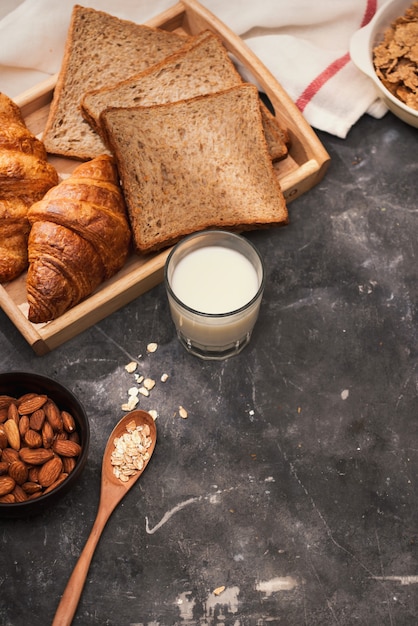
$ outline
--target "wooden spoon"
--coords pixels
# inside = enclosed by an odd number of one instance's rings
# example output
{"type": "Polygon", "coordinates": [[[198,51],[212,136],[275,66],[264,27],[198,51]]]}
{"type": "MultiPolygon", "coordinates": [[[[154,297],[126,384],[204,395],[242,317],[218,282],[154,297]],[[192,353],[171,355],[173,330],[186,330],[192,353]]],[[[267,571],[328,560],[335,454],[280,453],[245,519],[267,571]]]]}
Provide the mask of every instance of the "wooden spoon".
{"type": "Polygon", "coordinates": [[[88,539],[68,582],[57,609],[52,626],[69,626],[77,608],[96,546],[108,519],[115,508],[140,477],[149,461],[155,447],[157,434],[155,422],[150,414],[141,410],[135,410],[125,415],[114,428],[108,440],[104,453],[102,464],[101,489],[99,505],[95,521],[88,539]],[[115,448],[114,443],[115,437],[121,437],[126,431],[127,425],[133,421],[138,425],[148,425],[150,429],[150,435],[152,443],[148,450],[149,458],[145,460],[143,468],[139,470],[125,483],[114,475],[111,460],[111,455],[115,448]]]}

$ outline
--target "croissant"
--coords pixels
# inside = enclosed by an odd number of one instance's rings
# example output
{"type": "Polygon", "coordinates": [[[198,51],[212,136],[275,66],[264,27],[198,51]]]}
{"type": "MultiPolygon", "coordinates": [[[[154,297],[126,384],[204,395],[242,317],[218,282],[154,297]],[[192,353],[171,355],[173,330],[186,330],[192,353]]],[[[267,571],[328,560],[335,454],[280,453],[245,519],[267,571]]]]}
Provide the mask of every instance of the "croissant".
{"type": "Polygon", "coordinates": [[[32,203],[42,198],[47,190],[58,183],[58,175],[54,167],[47,162],[47,154],[43,143],[32,134],[26,126],[18,106],[6,94],[0,93],[0,282],[10,281],[18,276],[26,269],[28,262],[27,244],[30,227],[27,217],[27,212],[32,203]]]}
{"type": "Polygon", "coordinates": [[[28,213],[31,228],[28,245],[29,265],[26,281],[27,300],[29,304],[28,320],[36,324],[55,319],[87,297],[104,281],[116,273],[124,264],[129,252],[131,236],[124,199],[120,186],[115,163],[110,156],[102,155],[79,165],[70,176],[48,191],[43,199],[33,204],[28,213]]]}

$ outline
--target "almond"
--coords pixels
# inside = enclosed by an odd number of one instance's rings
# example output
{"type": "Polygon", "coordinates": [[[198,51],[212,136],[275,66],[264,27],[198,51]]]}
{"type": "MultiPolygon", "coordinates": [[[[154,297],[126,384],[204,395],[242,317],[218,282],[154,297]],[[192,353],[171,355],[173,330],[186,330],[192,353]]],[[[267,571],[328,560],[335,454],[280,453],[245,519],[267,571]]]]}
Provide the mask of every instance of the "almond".
{"type": "Polygon", "coordinates": [[[44,492],[42,491],[37,491],[39,492],[35,492],[29,495],[28,496],[28,500],[32,500],[37,498],[42,495],[43,495],[44,492]]]}
{"type": "Polygon", "coordinates": [[[49,449],[51,446],[53,442],[54,438],[54,432],[52,427],[49,421],[44,421],[44,423],[42,429],[42,440],[44,448],[49,449]]]}
{"type": "Polygon", "coordinates": [[[53,450],[58,454],[65,457],[74,457],[78,456],[81,452],[81,446],[77,443],[70,440],[66,440],[58,439],[54,441],[53,450]]]}
{"type": "Polygon", "coordinates": [[[36,395],[20,402],[18,408],[19,415],[30,414],[34,412],[44,406],[48,399],[46,395],[36,395]]]}
{"type": "Polygon", "coordinates": [[[61,412],[61,416],[63,423],[64,429],[69,433],[73,432],[76,428],[76,424],[74,419],[72,415],[68,412],[67,411],[63,411],[61,412]]]}
{"type": "Polygon", "coordinates": [[[27,494],[31,494],[36,493],[42,491],[42,487],[39,483],[30,481],[28,481],[22,484],[22,488],[27,494]]]}
{"type": "Polygon", "coordinates": [[[65,471],[68,475],[69,474],[73,471],[75,467],[77,462],[75,458],[76,457],[62,457],[63,467],[64,473],[65,471]]]}
{"type": "Polygon", "coordinates": [[[44,464],[40,469],[38,478],[40,485],[44,487],[48,487],[55,483],[58,478],[62,472],[63,468],[63,464],[60,457],[56,456],[51,459],[44,464]]]}
{"type": "Polygon", "coordinates": [[[21,437],[24,437],[25,433],[29,430],[30,425],[30,421],[28,415],[24,415],[20,417],[18,426],[21,437]]]}
{"type": "Polygon", "coordinates": [[[51,459],[54,455],[52,449],[37,448],[33,449],[29,448],[22,448],[19,452],[20,458],[26,463],[30,465],[41,465],[51,459]]]}
{"type": "Polygon", "coordinates": [[[8,473],[9,465],[9,463],[5,461],[0,461],[0,475],[3,475],[8,473]]]}
{"type": "Polygon", "coordinates": [[[48,400],[48,402],[44,405],[44,409],[47,419],[55,432],[61,432],[63,429],[63,423],[60,412],[56,404],[52,400],[48,400]]]}
{"type": "Polygon", "coordinates": [[[34,467],[30,467],[28,475],[29,481],[32,482],[36,483],[39,482],[38,479],[40,468],[42,466],[32,466],[34,467]]]}
{"type": "Polygon", "coordinates": [[[17,425],[19,422],[19,413],[16,405],[14,404],[10,404],[8,410],[8,419],[12,419],[17,425]]]}
{"type": "Polygon", "coordinates": [[[27,466],[24,462],[20,460],[16,460],[11,463],[9,467],[9,474],[15,481],[18,485],[22,485],[23,483],[27,481],[28,475],[28,470],[27,466]]]}
{"type": "Polygon", "coordinates": [[[44,492],[45,495],[60,485],[68,476],[67,474],[63,472],[55,482],[47,488],[46,489],[44,492]]]}
{"type": "Polygon", "coordinates": [[[8,419],[4,424],[4,430],[6,434],[10,447],[16,450],[19,450],[21,444],[20,439],[20,435],[18,427],[16,422],[12,419],[8,419]]]}
{"type": "Polygon", "coordinates": [[[14,479],[9,476],[0,476],[0,496],[4,496],[12,492],[15,487],[16,483],[15,483],[14,479]]]}
{"type": "Polygon", "coordinates": [[[21,396],[16,400],[16,404],[19,405],[28,400],[31,399],[37,395],[37,394],[33,392],[29,392],[21,396]]]}
{"type": "Polygon", "coordinates": [[[2,394],[4,395],[0,395],[0,407],[1,409],[6,408],[8,408],[11,403],[15,403],[17,402],[16,398],[6,395],[2,394]]]}
{"type": "Polygon", "coordinates": [[[7,436],[3,427],[0,424],[0,449],[4,449],[4,448],[8,447],[8,441],[7,436]]]}
{"type": "Polygon", "coordinates": [[[45,414],[44,410],[41,408],[32,413],[30,417],[30,428],[37,431],[41,431],[43,425],[45,420],[45,414]]]}
{"type": "Polygon", "coordinates": [[[9,447],[6,448],[2,450],[2,461],[4,461],[8,463],[9,464],[13,462],[14,461],[19,460],[19,452],[16,450],[9,447]]]}
{"type": "Polygon", "coordinates": [[[27,500],[28,496],[26,492],[24,491],[20,485],[16,484],[12,492],[15,498],[15,502],[23,502],[27,500]]]}
{"type": "Polygon", "coordinates": [[[0,424],[7,420],[8,413],[8,409],[6,408],[1,408],[0,411],[0,424]]]}
{"type": "Polygon", "coordinates": [[[31,448],[40,448],[42,445],[42,435],[38,432],[34,430],[30,429],[25,433],[24,440],[27,445],[31,448]]]}
{"type": "Polygon", "coordinates": [[[1,497],[0,498],[0,503],[13,503],[16,501],[14,496],[12,492],[1,497]]]}

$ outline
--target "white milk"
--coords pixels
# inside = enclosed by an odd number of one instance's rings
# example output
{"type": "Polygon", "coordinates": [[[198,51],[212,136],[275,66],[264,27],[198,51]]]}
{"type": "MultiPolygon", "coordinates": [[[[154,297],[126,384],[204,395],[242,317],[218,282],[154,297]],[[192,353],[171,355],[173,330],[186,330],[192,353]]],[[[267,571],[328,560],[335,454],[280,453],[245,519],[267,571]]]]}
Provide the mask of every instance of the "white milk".
{"type": "Polygon", "coordinates": [[[176,266],[171,279],[171,287],[176,296],[189,307],[202,313],[221,314],[237,310],[248,303],[257,293],[259,286],[259,280],[253,264],[242,254],[236,250],[220,246],[207,246],[191,252],[181,259],[176,266]]]}
{"type": "Polygon", "coordinates": [[[194,346],[202,352],[238,350],[238,345],[242,347],[248,342],[258,315],[262,293],[250,306],[245,307],[256,295],[259,290],[262,279],[251,261],[238,251],[222,246],[210,245],[192,250],[175,264],[170,280],[171,289],[180,301],[198,313],[189,311],[169,296],[171,313],[181,341],[189,347],[194,346]],[[242,306],[246,308],[236,313],[242,306]]]}

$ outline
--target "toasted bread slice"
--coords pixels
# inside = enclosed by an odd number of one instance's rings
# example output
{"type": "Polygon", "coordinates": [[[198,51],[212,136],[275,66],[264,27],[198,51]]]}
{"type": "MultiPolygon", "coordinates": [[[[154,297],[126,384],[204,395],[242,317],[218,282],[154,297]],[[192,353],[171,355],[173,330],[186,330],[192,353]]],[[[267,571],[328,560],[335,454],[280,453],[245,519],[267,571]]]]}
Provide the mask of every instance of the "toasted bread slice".
{"type": "Polygon", "coordinates": [[[95,89],[121,80],[134,73],[141,72],[151,65],[158,62],[181,47],[188,38],[177,34],[123,20],[104,12],[75,5],[73,11],[67,38],[63,60],[43,136],[43,141],[48,152],[59,155],[86,160],[107,151],[101,139],[83,118],[80,111],[80,100],[85,91],[95,89]]]}
{"type": "MultiPolygon", "coordinates": [[[[148,106],[181,100],[226,89],[242,83],[242,78],[236,69],[220,38],[209,31],[204,31],[189,44],[149,69],[116,84],[86,93],[81,101],[82,114],[96,132],[102,134],[99,121],[101,112],[110,106],[115,107],[148,106]]],[[[260,100],[263,119],[263,124],[270,153],[273,161],[283,158],[287,155],[286,135],[283,129],[278,128],[274,118],[260,100]]]]}
{"type": "Polygon", "coordinates": [[[146,70],[113,84],[85,93],[81,100],[81,108],[82,114],[96,132],[102,133],[99,120],[101,112],[110,107],[122,107],[147,106],[181,100],[203,94],[209,90],[214,91],[240,83],[241,78],[229,58],[218,36],[209,31],[205,31],[194,37],[190,43],[146,70]],[[206,71],[210,66],[212,75],[207,76],[206,71]]]}
{"type": "Polygon", "coordinates": [[[187,234],[209,228],[217,228],[241,231],[288,223],[288,214],[284,198],[270,158],[263,130],[257,88],[249,84],[241,84],[226,90],[181,101],[147,107],[111,108],[102,112],[100,119],[109,144],[117,162],[127,204],[136,251],[141,254],[155,251],[173,244],[187,234]]]}

